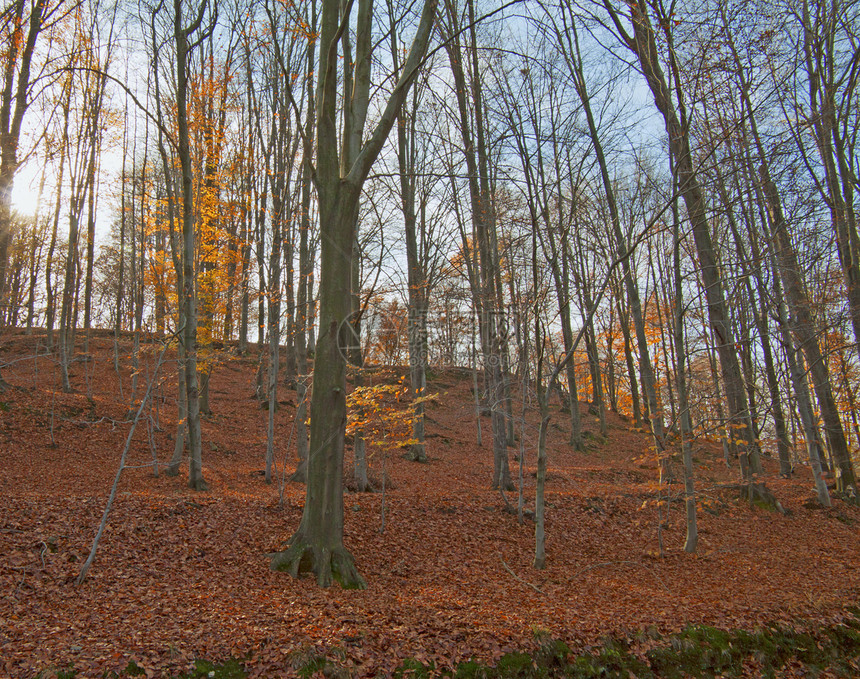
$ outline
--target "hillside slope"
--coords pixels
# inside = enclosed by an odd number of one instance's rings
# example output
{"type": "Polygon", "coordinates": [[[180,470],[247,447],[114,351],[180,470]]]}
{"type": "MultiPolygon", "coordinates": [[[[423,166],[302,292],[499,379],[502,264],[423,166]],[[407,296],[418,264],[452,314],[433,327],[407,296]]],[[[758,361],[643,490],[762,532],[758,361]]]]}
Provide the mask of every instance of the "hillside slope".
{"type": "MultiPolygon", "coordinates": [[[[58,370],[36,337],[10,337],[0,351],[4,379],[11,384],[0,402],[0,676],[29,677],[44,669],[73,666],[86,677],[124,668],[131,658],[150,673],[186,670],[193,658],[249,657],[249,665],[263,673],[295,666],[314,653],[335,654],[354,676],[376,676],[409,657],[447,667],[474,656],[490,662],[511,649],[533,647],[535,630],[544,630],[578,648],[604,636],[652,627],[668,632],[693,622],[748,629],[765,622],[832,622],[860,600],[860,509],[839,503],[830,511],[814,507],[811,475],[801,466],[791,481],[777,478],[777,464],[766,460],[766,482],[789,512],[785,515],[749,506],[718,485],[735,480],[711,443],[697,448],[697,480],[705,510],[699,512],[699,554],[683,553],[684,521],[679,485],[661,487],[647,437],[613,414],[607,442],[590,435],[588,450],[577,454],[567,444],[566,416],[555,409],[550,427],[546,570],[533,570],[533,524],[520,525],[489,485],[493,465],[489,443],[477,447],[470,375],[453,369],[432,374],[428,388],[440,396],[428,406],[428,464],[411,463],[394,452],[373,452],[371,477],[387,476],[386,493],[346,494],[346,543],[369,587],[364,591],[319,590],[313,581],[270,572],[265,554],[279,548],[299,523],[305,487],[284,481],[295,467],[295,392],[280,388],[276,484],[262,482],[267,414],[252,397],[255,359],[220,356],[211,376],[211,415],[204,420],[204,474],[211,490],[200,493],[187,489],[182,477],[154,476],[153,449],[163,466],[173,450],[175,363],[166,365],[151,421],[139,425],[115,505],[88,578],[79,588],[73,584],[98,526],[129,428],[130,344],[124,342],[121,377],[113,371],[111,341],[96,337],[87,358],[73,364],[73,395],[60,392],[58,370]],[[665,553],[660,557],[657,533],[660,516],[665,553]]],[[[532,504],[537,417],[531,410],[525,426],[525,497],[532,504]]],[[[154,347],[143,347],[137,397],[154,365],[154,347]]],[[[370,381],[397,380],[402,370],[373,370],[370,381]]],[[[586,429],[594,433],[598,424],[581,403],[586,429]]]]}

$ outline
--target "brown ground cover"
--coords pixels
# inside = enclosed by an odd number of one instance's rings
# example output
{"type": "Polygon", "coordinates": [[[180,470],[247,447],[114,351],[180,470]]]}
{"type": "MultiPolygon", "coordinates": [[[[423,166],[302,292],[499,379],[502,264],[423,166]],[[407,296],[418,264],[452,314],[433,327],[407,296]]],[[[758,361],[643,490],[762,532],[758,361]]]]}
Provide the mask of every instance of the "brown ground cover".
{"type": "MultiPolygon", "coordinates": [[[[800,466],[791,481],[778,478],[776,462],[766,461],[766,482],[789,512],[784,515],[736,501],[719,484],[736,480],[736,471],[726,469],[716,445],[703,442],[696,451],[698,484],[707,510],[699,511],[700,545],[696,556],[683,553],[684,519],[678,484],[660,488],[647,437],[623,418],[610,414],[609,438],[578,454],[567,445],[567,417],[556,409],[550,426],[546,570],[532,569],[533,524],[520,525],[489,486],[492,452],[475,444],[475,421],[468,375],[453,369],[434,372],[429,383],[439,400],[428,405],[428,464],[414,464],[393,453],[374,452],[371,475],[390,479],[385,494],[346,494],[346,542],[369,586],[363,591],[319,590],[313,580],[269,571],[266,553],[279,549],[299,522],[305,487],[281,480],[295,468],[294,435],[295,392],[281,388],[278,414],[277,482],[267,486],[262,479],[267,414],[252,397],[255,359],[221,356],[212,374],[212,414],[203,422],[205,493],[188,490],[182,477],[153,476],[152,444],[162,466],[173,451],[175,365],[168,362],[157,402],[157,429],[140,424],[94,567],[81,587],[74,583],[94,537],[129,429],[130,343],[123,341],[120,377],[113,370],[111,340],[94,338],[87,359],[73,363],[73,394],[61,393],[57,368],[50,358],[35,358],[40,337],[7,337],[0,351],[4,379],[12,386],[0,396],[0,676],[29,677],[44,669],[75,667],[79,676],[101,676],[105,670],[121,670],[132,659],[152,676],[186,670],[194,658],[246,657],[250,670],[264,676],[286,675],[314,653],[334,655],[356,677],[386,674],[406,657],[447,667],[473,657],[491,662],[508,650],[533,648],[536,631],[544,630],[579,649],[607,635],[648,628],[671,632],[691,622],[746,629],[768,622],[832,623],[860,599],[860,509],[837,502],[832,510],[815,509],[810,470],[800,466]],[[658,553],[658,493],[671,498],[663,532],[665,555],[658,553]]],[[[531,505],[537,420],[533,412],[526,428],[525,494],[531,505]]],[[[154,363],[152,346],[144,346],[137,397],[154,363]]],[[[402,370],[375,370],[375,381],[400,378],[402,370]]],[[[598,424],[581,404],[587,431],[595,432],[598,424]]]]}

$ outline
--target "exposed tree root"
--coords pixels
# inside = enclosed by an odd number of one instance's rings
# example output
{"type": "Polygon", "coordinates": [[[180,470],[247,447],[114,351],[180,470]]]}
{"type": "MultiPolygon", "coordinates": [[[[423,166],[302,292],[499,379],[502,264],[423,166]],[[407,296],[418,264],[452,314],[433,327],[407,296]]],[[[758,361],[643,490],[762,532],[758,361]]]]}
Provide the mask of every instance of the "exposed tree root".
{"type": "Polygon", "coordinates": [[[414,462],[425,463],[428,461],[425,450],[423,446],[412,446],[409,451],[404,457],[409,460],[414,462]]]}
{"type": "Polygon", "coordinates": [[[328,587],[336,581],[343,589],[364,589],[367,585],[355,567],[352,555],[343,547],[332,549],[317,546],[298,538],[287,550],[268,555],[271,557],[270,568],[275,571],[286,572],[296,578],[307,572],[315,574],[319,587],[328,587]]]}
{"type": "MultiPolygon", "coordinates": [[[[513,506],[508,500],[503,490],[500,490],[499,492],[504,504],[504,511],[515,516],[519,515],[518,508],[513,506]]],[[[531,510],[523,508],[523,516],[533,521],[534,519],[534,512],[531,510]]]]}
{"type": "Polygon", "coordinates": [[[749,483],[729,484],[722,487],[738,492],[740,498],[754,504],[785,514],[785,510],[777,498],[767,487],[764,483],[758,482],[749,483]]]}
{"type": "Polygon", "coordinates": [[[195,481],[189,481],[188,487],[196,491],[208,491],[208,484],[202,478],[195,481]]]}

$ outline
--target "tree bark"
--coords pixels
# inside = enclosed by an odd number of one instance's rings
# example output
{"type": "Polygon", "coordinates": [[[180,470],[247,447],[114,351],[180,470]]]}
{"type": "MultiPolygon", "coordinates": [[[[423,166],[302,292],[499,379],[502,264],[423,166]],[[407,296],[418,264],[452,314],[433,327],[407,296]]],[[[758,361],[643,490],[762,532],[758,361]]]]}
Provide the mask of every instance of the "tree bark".
{"type": "Polygon", "coordinates": [[[184,368],[185,372],[187,403],[187,420],[190,459],[188,486],[196,490],[205,490],[207,486],[202,473],[202,444],[200,414],[200,397],[197,364],[197,319],[195,263],[194,193],[189,138],[187,98],[188,90],[188,67],[187,60],[191,50],[188,39],[200,29],[208,4],[205,0],[200,4],[197,15],[189,26],[183,27],[182,0],[174,0],[174,38],[176,45],[176,92],[178,139],[178,149],[181,171],[182,205],[182,258],[183,276],[182,303],[184,307],[184,324],[181,335],[185,356],[184,368]]]}
{"type": "Polygon", "coordinates": [[[4,23],[12,28],[8,37],[9,48],[3,67],[2,91],[0,91],[0,311],[6,302],[9,250],[12,238],[11,217],[11,194],[15,175],[18,169],[18,148],[23,119],[30,103],[30,71],[37,40],[43,27],[44,0],[35,0],[28,18],[24,16],[26,0],[15,0],[4,13],[4,23]]]}
{"type": "MultiPolygon", "coordinates": [[[[362,188],[373,163],[380,153],[414,78],[429,41],[436,7],[435,0],[427,0],[404,68],[370,136],[353,157],[350,165],[342,167],[338,151],[337,112],[337,62],[341,8],[339,0],[323,0],[320,37],[320,56],[316,139],[317,153],[316,173],[321,235],[320,294],[320,335],[317,341],[311,411],[311,444],[309,453],[305,503],[301,522],[285,550],[272,555],[271,567],[297,576],[304,572],[313,572],[320,586],[329,586],[334,580],[345,588],[362,588],[364,583],[343,543],[343,466],[346,414],[346,354],[352,330],[349,324],[352,301],[351,281],[355,241],[356,211],[362,188]]],[[[367,31],[366,65],[362,63],[362,48],[356,68],[366,69],[369,78],[371,0],[359,0],[359,33],[367,31]]],[[[354,102],[357,109],[367,111],[367,88],[358,85],[354,91],[363,101],[354,102]]]]}

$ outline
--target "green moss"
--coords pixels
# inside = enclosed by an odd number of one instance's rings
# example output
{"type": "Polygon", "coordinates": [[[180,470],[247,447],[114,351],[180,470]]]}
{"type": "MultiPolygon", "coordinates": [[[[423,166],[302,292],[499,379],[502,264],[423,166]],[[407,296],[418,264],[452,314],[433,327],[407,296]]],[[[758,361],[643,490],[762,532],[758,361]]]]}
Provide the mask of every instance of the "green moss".
{"type": "Polygon", "coordinates": [[[232,658],[221,664],[218,664],[204,660],[195,660],[194,667],[188,674],[180,675],[180,679],[245,679],[247,674],[242,664],[236,658],[232,658]]]}
{"type": "Polygon", "coordinates": [[[628,679],[667,679],[741,677],[753,665],[758,676],[775,679],[781,676],[787,663],[793,660],[801,663],[810,676],[817,676],[827,669],[841,676],[860,676],[860,608],[850,610],[851,616],[842,624],[833,626],[813,635],[786,627],[770,626],[750,631],[721,629],[704,625],[689,626],[676,634],[664,637],[651,628],[626,638],[607,638],[597,647],[573,657],[566,644],[543,631],[534,632],[539,645],[533,653],[515,652],[504,655],[494,667],[473,660],[460,663],[454,672],[438,672],[433,664],[424,665],[414,660],[405,661],[395,672],[395,677],[415,677],[443,676],[458,679],[628,679]],[[635,652],[635,644],[647,641],[649,646],[658,643],[640,658],[635,652]]]}
{"type": "MultiPolygon", "coordinates": [[[[425,664],[415,659],[406,659],[392,672],[396,679],[428,679],[433,676],[466,679],[650,679],[741,677],[753,667],[756,675],[773,679],[782,676],[788,662],[799,663],[806,675],[814,677],[826,671],[839,676],[860,676],[860,607],[848,608],[848,615],[843,623],[815,630],[811,633],[775,625],[748,630],[726,630],[704,625],[690,626],[675,634],[664,636],[651,627],[624,638],[608,637],[595,647],[574,655],[565,643],[544,630],[535,630],[537,647],[530,652],[516,651],[504,654],[493,667],[474,660],[460,663],[454,670],[441,670],[432,662],[425,664]]],[[[324,651],[311,647],[303,647],[291,653],[285,668],[306,679],[321,674],[331,679],[345,679],[351,676],[346,664],[347,654],[342,648],[330,648],[324,651]]],[[[198,659],[190,672],[180,675],[181,679],[244,679],[247,675],[241,661],[235,658],[219,664],[198,659]]],[[[64,670],[50,668],[36,675],[38,679],[76,679],[76,669],[71,666],[64,670]]],[[[121,673],[105,673],[105,678],[137,677],[145,673],[132,659],[121,673]]]]}
{"type": "Polygon", "coordinates": [[[752,499],[752,504],[756,507],[763,510],[770,511],[777,511],[777,507],[771,502],[765,500],[758,497],[752,499]]]}
{"type": "Polygon", "coordinates": [[[499,659],[496,669],[495,676],[501,679],[512,679],[548,676],[544,673],[545,668],[539,666],[529,654],[522,652],[514,652],[506,654],[499,659]]]}
{"type": "Polygon", "coordinates": [[[393,675],[395,679],[428,679],[437,675],[435,664],[431,661],[427,666],[415,659],[406,659],[395,669],[393,675]]]}
{"type": "Polygon", "coordinates": [[[750,631],[740,630],[731,632],[706,626],[689,627],[668,639],[669,644],[647,652],[647,660],[656,675],[670,679],[676,677],[741,677],[744,673],[744,664],[753,661],[760,676],[772,678],[781,676],[783,668],[791,660],[797,660],[814,676],[826,669],[841,675],[851,675],[857,672],[857,659],[860,655],[860,632],[857,620],[849,620],[845,623],[824,630],[821,636],[815,636],[789,628],[773,626],[750,631]]]}
{"type": "Polygon", "coordinates": [[[139,676],[145,675],[145,670],[138,665],[134,660],[130,660],[128,664],[124,670],[124,673],[130,677],[139,676]]]}
{"type": "Polygon", "coordinates": [[[484,679],[488,676],[487,673],[488,668],[480,663],[472,660],[458,664],[456,672],[453,674],[454,679],[484,679]]]}

